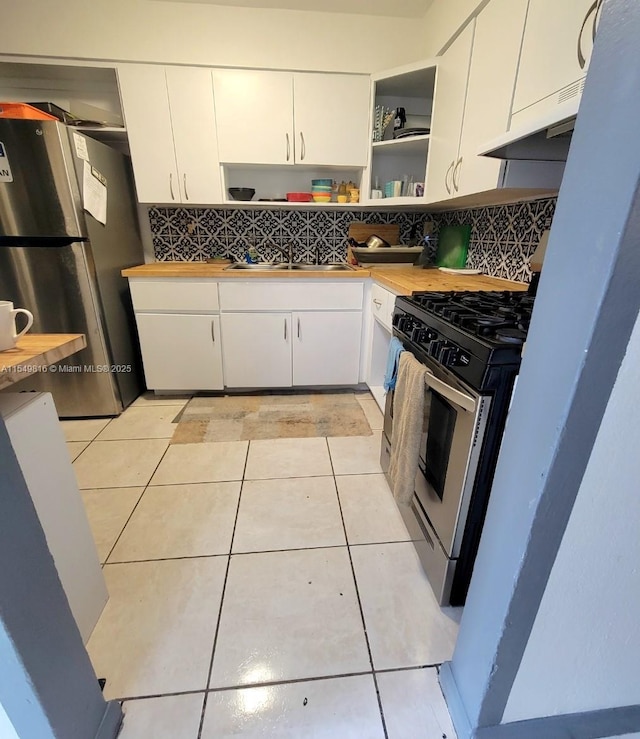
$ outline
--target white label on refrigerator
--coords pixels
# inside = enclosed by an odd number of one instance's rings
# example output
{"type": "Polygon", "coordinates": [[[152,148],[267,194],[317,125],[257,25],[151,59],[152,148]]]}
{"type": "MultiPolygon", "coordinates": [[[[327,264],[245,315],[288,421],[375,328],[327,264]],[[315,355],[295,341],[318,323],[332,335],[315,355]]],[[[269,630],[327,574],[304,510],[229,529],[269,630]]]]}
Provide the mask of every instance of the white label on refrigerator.
{"type": "Polygon", "coordinates": [[[86,139],[75,132],[73,132],[73,136],[75,147],[77,157],[88,162],[89,158],[86,139]]]}
{"type": "Polygon", "coordinates": [[[83,180],[83,207],[88,212],[98,221],[106,226],[107,208],[107,180],[99,171],[95,169],[86,161],[84,161],[83,180]]]}
{"type": "Polygon", "coordinates": [[[11,168],[9,162],[5,145],[0,141],[0,182],[13,182],[13,178],[11,168]]]}

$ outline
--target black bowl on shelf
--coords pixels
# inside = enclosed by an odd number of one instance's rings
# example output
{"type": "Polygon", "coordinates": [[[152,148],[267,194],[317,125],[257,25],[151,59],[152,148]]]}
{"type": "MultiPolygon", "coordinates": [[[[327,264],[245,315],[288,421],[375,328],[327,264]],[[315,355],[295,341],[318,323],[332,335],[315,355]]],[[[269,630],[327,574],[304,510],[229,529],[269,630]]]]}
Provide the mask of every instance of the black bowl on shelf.
{"type": "Polygon", "coordinates": [[[238,201],[250,201],[254,196],[256,192],[254,188],[234,188],[236,187],[228,189],[229,194],[232,199],[238,201]]]}

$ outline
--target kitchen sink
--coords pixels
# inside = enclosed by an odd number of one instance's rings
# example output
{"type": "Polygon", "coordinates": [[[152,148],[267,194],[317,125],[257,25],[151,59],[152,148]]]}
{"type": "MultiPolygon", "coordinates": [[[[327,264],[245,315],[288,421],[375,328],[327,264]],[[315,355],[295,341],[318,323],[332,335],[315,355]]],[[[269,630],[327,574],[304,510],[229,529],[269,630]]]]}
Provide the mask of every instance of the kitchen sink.
{"type": "Polygon", "coordinates": [[[353,269],[350,265],[341,263],[334,263],[330,264],[322,264],[318,265],[310,264],[291,264],[291,270],[310,271],[350,271],[353,269]]]}
{"type": "Polygon", "coordinates": [[[284,270],[301,271],[348,271],[353,269],[350,265],[341,263],[323,264],[318,265],[305,263],[296,263],[292,264],[284,263],[279,263],[275,264],[266,262],[253,264],[243,263],[234,263],[226,267],[225,270],[244,270],[267,271],[280,271],[284,270]]]}
{"type": "Polygon", "coordinates": [[[289,265],[285,263],[281,263],[275,264],[266,262],[264,263],[257,263],[253,264],[245,263],[234,263],[224,268],[224,271],[229,270],[249,270],[270,271],[287,270],[289,269],[289,265]]]}

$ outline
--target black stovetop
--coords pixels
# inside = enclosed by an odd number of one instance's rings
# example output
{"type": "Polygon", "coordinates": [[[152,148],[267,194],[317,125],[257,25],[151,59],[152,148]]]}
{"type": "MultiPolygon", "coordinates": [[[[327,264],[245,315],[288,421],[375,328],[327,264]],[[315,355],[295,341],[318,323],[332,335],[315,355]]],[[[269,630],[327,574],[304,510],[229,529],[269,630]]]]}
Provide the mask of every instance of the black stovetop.
{"type": "Polygon", "coordinates": [[[455,292],[445,293],[423,292],[414,293],[408,300],[427,314],[437,316],[442,320],[455,326],[459,326],[467,332],[497,345],[522,345],[529,327],[534,298],[523,292],[455,292]]]}
{"type": "Polygon", "coordinates": [[[519,367],[522,349],[530,323],[534,298],[525,292],[466,292],[416,292],[410,296],[397,298],[393,319],[394,333],[443,366],[450,369],[474,386],[480,388],[487,383],[486,371],[491,366],[509,365],[519,367]]]}

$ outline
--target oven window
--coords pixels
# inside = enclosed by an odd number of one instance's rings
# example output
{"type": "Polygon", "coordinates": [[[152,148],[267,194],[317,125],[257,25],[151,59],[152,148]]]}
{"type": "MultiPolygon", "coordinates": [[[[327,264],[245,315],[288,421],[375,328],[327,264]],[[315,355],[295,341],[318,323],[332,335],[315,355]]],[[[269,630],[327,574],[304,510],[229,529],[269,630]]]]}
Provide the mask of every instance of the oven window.
{"type": "Polygon", "coordinates": [[[443,499],[447,470],[457,413],[455,409],[450,405],[436,392],[431,391],[429,395],[431,395],[426,445],[426,463],[424,473],[426,478],[440,499],[443,499]]]}

